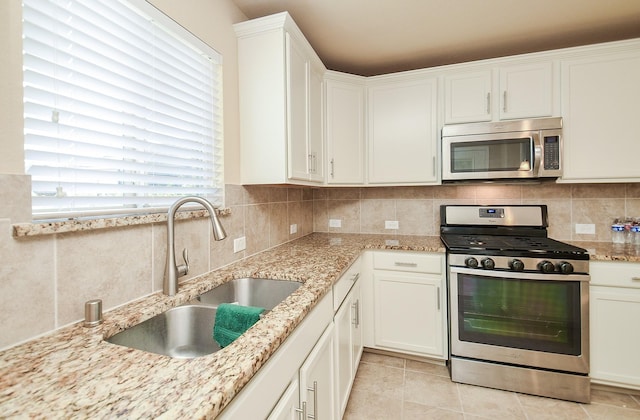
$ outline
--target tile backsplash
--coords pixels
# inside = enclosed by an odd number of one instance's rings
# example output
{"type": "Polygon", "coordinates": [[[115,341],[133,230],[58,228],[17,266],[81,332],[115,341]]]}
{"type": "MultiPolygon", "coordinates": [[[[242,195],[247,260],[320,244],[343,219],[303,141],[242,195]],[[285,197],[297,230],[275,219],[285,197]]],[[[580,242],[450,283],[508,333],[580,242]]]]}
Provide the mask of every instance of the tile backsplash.
{"type": "Polygon", "coordinates": [[[566,240],[610,241],[610,226],[613,218],[623,216],[640,217],[640,184],[567,184],[542,183],[505,185],[487,184],[468,184],[416,187],[314,188],[313,212],[314,231],[327,232],[423,235],[439,235],[440,204],[484,204],[488,205],[511,204],[547,204],[549,214],[549,234],[553,239],[566,240]],[[594,224],[595,234],[579,234],[575,232],[575,224],[594,224]],[[385,229],[385,221],[398,221],[398,229],[385,229]],[[341,227],[328,227],[331,219],[341,221],[341,227]]]}
{"type": "MultiPolygon", "coordinates": [[[[179,256],[183,248],[189,248],[191,264],[190,278],[313,232],[329,232],[422,235],[438,235],[440,204],[545,204],[549,206],[550,236],[560,240],[610,241],[610,220],[622,216],[640,216],[640,184],[618,184],[448,185],[443,186],[327,188],[226,185],[226,205],[232,211],[220,219],[229,235],[226,240],[217,243],[211,239],[209,221],[205,218],[176,222],[176,249],[179,256]],[[595,235],[575,234],[575,224],[594,224],[595,235]],[[234,254],[232,240],[246,236],[246,250],[234,254]],[[385,221],[398,221],[398,229],[385,229],[385,221]],[[340,220],[341,227],[329,227],[329,219],[340,220]],[[297,224],[297,233],[290,234],[291,224],[297,224]]],[[[0,175],[0,197],[5,204],[0,209],[0,254],[4,258],[0,270],[0,321],[0,350],[82,319],[84,301],[102,298],[104,311],[161,290],[165,263],[166,243],[166,224],[162,223],[29,237],[13,238],[10,224],[28,221],[30,214],[29,180],[26,176],[0,175]]]]}

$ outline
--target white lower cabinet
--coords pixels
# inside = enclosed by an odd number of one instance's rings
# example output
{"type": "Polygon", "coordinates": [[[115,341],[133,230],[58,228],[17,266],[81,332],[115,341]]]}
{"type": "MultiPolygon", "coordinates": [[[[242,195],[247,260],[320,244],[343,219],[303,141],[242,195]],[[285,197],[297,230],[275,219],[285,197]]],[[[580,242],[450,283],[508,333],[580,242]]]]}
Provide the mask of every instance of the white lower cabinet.
{"type": "Polygon", "coordinates": [[[363,349],[363,329],[361,323],[361,290],[359,282],[356,282],[338,310],[335,315],[334,321],[335,327],[335,350],[336,358],[335,363],[338,418],[341,418],[344,413],[363,349]]]}
{"type": "Polygon", "coordinates": [[[640,348],[640,328],[635,324],[640,318],[640,264],[621,262],[594,262],[590,264],[591,279],[590,292],[590,375],[593,383],[636,389],[640,389],[640,364],[638,360],[638,352],[640,348]]]}
{"type": "MultiPolygon", "coordinates": [[[[301,419],[293,408],[302,408],[300,402],[305,402],[309,410],[307,390],[302,394],[307,384],[317,382],[319,390],[317,394],[320,419],[332,419],[335,408],[334,401],[333,360],[333,293],[328,293],[305,318],[301,323],[231,402],[220,415],[219,419],[264,419],[268,418],[281,419],[301,419]],[[291,393],[292,388],[299,388],[298,401],[291,393]],[[316,372],[320,372],[324,375],[330,375],[330,380],[316,376],[316,372]],[[299,380],[299,387],[294,383],[299,380]]],[[[313,410],[313,394],[311,394],[311,410],[313,410]]]]}
{"type": "MultiPolygon", "coordinates": [[[[297,373],[271,413],[268,418],[268,420],[300,420],[301,416],[303,413],[300,403],[300,391],[298,375],[297,373]]],[[[305,407],[306,409],[306,402],[305,407]]]]}
{"type": "Polygon", "coordinates": [[[306,411],[306,415],[305,419],[326,420],[333,419],[335,414],[335,391],[334,368],[334,327],[332,323],[326,330],[303,365],[300,369],[300,399],[303,412],[306,411]]]}
{"type": "Polygon", "coordinates": [[[325,331],[289,385],[269,416],[270,420],[333,419],[335,410],[334,396],[335,398],[334,361],[333,347],[334,343],[334,327],[331,323],[325,331]]]}
{"type": "Polygon", "coordinates": [[[363,281],[363,297],[365,304],[365,346],[385,350],[389,350],[440,359],[447,359],[446,296],[445,283],[444,254],[432,253],[376,251],[371,253],[372,262],[372,280],[369,285],[363,281]]]}

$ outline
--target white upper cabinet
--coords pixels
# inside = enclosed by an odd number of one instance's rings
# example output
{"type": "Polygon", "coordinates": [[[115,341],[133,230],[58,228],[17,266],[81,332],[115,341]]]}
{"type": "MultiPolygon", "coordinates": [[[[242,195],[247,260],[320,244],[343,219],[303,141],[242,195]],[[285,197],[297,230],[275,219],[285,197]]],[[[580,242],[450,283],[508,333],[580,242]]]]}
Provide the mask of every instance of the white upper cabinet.
{"type": "Polygon", "coordinates": [[[489,70],[449,75],[445,76],[445,123],[453,123],[490,121],[492,117],[491,108],[491,70],[489,70]]]}
{"type": "Polygon", "coordinates": [[[437,153],[438,146],[437,107],[437,78],[424,75],[418,76],[411,75],[411,77],[404,76],[376,79],[368,85],[368,133],[367,137],[368,155],[368,183],[373,184],[389,184],[436,183],[439,177],[437,153]]]}
{"type": "Polygon", "coordinates": [[[238,38],[241,157],[241,176],[243,184],[256,184],[285,183],[312,184],[324,181],[324,164],[322,100],[324,67],[312,48],[288,14],[285,12],[233,25],[238,38]]]}
{"type": "Polygon", "coordinates": [[[640,140],[640,121],[638,109],[638,101],[640,97],[640,41],[635,41],[616,44],[617,48],[594,48],[590,54],[562,61],[562,106],[564,145],[564,163],[563,180],[571,182],[640,182],[640,166],[636,155],[640,140]]]}
{"type": "Polygon", "coordinates": [[[550,60],[532,63],[508,65],[493,68],[489,67],[445,75],[445,124],[529,118],[553,116],[558,94],[554,88],[553,64],[550,60]]]}
{"type": "Polygon", "coordinates": [[[328,71],[325,75],[325,98],[326,107],[325,120],[326,126],[325,130],[327,149],[327,184],[362,184],[364,180],[365,134],[365,78],[328,71]]]}

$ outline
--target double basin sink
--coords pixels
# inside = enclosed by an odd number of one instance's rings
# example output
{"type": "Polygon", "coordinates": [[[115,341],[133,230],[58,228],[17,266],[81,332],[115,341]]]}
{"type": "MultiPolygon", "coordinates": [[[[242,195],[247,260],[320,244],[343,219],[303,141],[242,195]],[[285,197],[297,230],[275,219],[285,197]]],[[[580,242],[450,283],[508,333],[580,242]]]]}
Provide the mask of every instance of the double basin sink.
{"type": "Polygon", "coordinates": [[[186,304],[170,309],[107,339],[110,343],[177,358],[194,358],[213,353],[221,349],[212,336],[217,306],[222,303],[236,303],[240,305],[260,307],[266,310],[271,310],[301,286],[300,282],[282,280],[247,278],[242,278],[229,281],[199,296],[186,304]]]}

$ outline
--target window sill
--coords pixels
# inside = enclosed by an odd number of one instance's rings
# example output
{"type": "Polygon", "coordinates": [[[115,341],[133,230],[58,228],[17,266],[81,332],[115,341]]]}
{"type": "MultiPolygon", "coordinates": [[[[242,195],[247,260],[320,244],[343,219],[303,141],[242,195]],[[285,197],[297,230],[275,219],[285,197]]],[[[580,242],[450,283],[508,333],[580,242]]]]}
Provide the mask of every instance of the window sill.
{"type": "MultiPolygon", "coordinates": [[[[102,229],[161,223],[167,222],[167,212],[160,213],[93,219],[80,219],[53,221],[49,221],[30,223],[18,223],[12,225],[14,238],[30,237],[54,234],[78,232],[90,231],[102,229]]],[[[191,211],[184,211],[176,213],[176,220],[184,220],[203,217],[207,217],[209,213],[205,210],[193,210],[191,211]]],[[[229,208],[224,208],[215,210],[219,216],[226,216],[232,213],[229,208]]]]}

